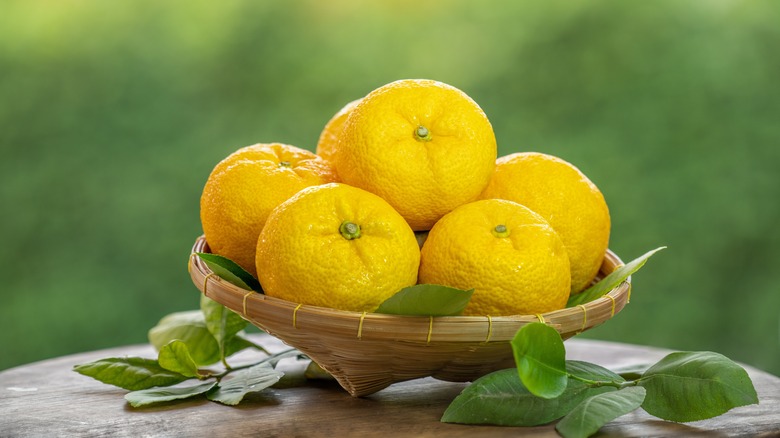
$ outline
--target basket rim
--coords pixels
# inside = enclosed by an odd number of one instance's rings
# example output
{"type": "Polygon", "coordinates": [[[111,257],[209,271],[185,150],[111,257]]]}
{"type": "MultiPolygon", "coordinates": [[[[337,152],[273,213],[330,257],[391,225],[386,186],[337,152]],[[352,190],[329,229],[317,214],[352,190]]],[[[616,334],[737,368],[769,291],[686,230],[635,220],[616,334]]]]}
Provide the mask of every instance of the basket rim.
{"type": "MultiPolygon", "coordinates": [[[[631,276],[603,296],[584,304],[535,315],[481,316],[417,316],[348,311],[291,302],[238,287],[216,275],[196,253],[209,251],[205,236],[201,235],[194,243],[188,262],[188,269],[194,283],[204,295],[224,305],[259,327],[271,333],[279,329],[272,324],[266,324],[268,319],[287,319],[291,329],[346,331],[352,333],[359,339],[371,337],[429,343],[435,340],[477,342],[506,341],[511,339],[521,326],[534,322],[542,322],[555,328],[563,334],[574,335],[600,324],[611,318],[627,304],[630,298],[631,276]],[[387,329],[392,323],[392,330],[387,329]],[[433,330],[435,324],[438,330],[433,330]]],[[[622,260],[608,248],[600,272],[609,273],[623,264],[622,260]]]]}

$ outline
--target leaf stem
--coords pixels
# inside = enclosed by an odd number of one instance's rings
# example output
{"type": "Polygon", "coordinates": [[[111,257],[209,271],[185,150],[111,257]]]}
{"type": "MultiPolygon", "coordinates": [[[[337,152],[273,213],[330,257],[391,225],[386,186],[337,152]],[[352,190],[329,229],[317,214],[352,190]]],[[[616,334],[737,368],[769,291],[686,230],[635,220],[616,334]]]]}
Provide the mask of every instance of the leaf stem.
{"type": "Polygon", "coordinates": [[[568,376],[573,379],[584,383],[591,387],[598,387],[609,386],[614,387],[618,389],[622,389],[627,387],[636,386],[639,382],[636,380],[621,381],[605,380],[593,380],[585,378],[569,373],[568,376]]]}
{"type": "Polygon", "coordinates": [[[290,356],[294,354],[299,354],[298,350],[294,348],[291,348],[271,355],[257,362],[247,364],[230,368],[228,368],[221,373],[212,375],[219,381],[226,376],[232,372],[253,367],[254,366],[280,359],[290,356]]]}
{"type": "Polygon", "coordinates": [[[250,340],[246,339],[247,342],[254,348],[270,356],[273,353],[271,353],[262,346],[253,342],[250,340]]]}

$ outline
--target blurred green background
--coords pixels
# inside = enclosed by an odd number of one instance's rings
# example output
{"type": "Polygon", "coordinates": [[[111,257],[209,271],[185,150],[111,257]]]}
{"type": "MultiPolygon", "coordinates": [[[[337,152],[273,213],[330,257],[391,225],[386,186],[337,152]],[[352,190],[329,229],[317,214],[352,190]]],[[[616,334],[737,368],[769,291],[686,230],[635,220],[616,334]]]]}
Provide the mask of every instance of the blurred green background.
{"type": "Polygon", "coordinates": [[[724,0],[631,2],[463,1],[221,1],[32,1],[4,1],[0,7],[0,162],[2,215],[0,369],[58,355],[146,341],[146,331],[167,313],[198,308],[198,293],[185,268],[192,243],[201,232],[198,210],[200,192],[213,165],[237,148],[259,142],[283,142],[313,150],[322,126],[342,105],[385,83],[402,78],[433,78],[463,89],[482,106],[493,124],[501,154],[532,150],[555,154],[575,164],[600,187],[610,206],[613,223],[611,248],[627,261],[655,247],[666,245],[635,277],[631,304],[613,320],[582,336],[689,350],[711,350],[780,375],[780,171],[780,7],[776,2],[724,0]]]}

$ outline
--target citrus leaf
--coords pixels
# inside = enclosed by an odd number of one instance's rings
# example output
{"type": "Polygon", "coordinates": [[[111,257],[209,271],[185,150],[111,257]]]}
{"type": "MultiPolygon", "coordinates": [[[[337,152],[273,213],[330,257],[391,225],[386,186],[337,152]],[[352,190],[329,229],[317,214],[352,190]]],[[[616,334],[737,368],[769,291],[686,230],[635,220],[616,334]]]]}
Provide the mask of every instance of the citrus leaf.
{"type": "Polygon", "coordinates": [[[404,288],[386,300],[376,309],[375,313],[402,315],[431,316],[456,316],[462,314],[475,289],[463,290],[442,285],[426,284],[419,284],[404,288]]]}
{"type": "Polygon", "coordinates": [[[518,373],[523,383],[533,395],[544,398],[554,398],[562,394],[566,390],[568,378],[566,370],[565,349],[561,336],[555,329],[542,323],[530,323],[519,329],[511,342],[518,373]]]}
{"type": "Polygon", "coordinates": [[[221,304],[201,294],[200,307],[203,314],[206,326],[210,333],[216,338],[218,342],[223,342],[233,337],[247,326],[248,322],[239,315],[221,304]]]}
{"type": "Polygon", "coordinates": [[[660,247],[645,253],[645,254],[618,268],[600,281],[587,289],[570,297],[567,303],[566,307],[572,307],[592,301],[604,295],[613,289],[642,267],[652,255],[667,247],[660,247]]]}
{"type": "Polygon", "coordinates": [[[239,315],[217,302],[201,294],[200,305],[208,331],[212,334],[216,341],[220,352],[220,357],[223,361],[226,356],[225,346],[234,336],[248,325],[248,322],[239,315]]]}
{"type": "Polygon", "coordinates": [[[174,340],[180,340],[186,343],[193,360],[200,366],[213,364],[220,360],[220,349],[216,340],[207,328],[203,313],[199,311],[185,311],[170,314],[162,318],[155,327],[149,330],[148,335],[149,341],[158,351],[165,345],[174,340]]]}
{"type": "Polygon", "coordinates": [[[586,399],[578,405],[556,425],[556,430],[565,438],[586,438],[596,433],[602,426],[615,419],[639,408],[645,396],[645,389],[641,387],[629,387],[615,391],[599,394],[586,399]]]}
{"type": "Polygon", "coordinates": [[[251,392],[258,392],[278,382],[284,373],[276,370],[268,363],[260,363],[260,364],[232,373],[221,381],[207,396],[210,400],[219,402],[228,405],[235,405],[239,403],[245,395],[251,392]]]}
{"type": "Polygon", "coordinates": [[[686,422],[707,419],[720,415],[735,407],[758,403],[757,395],[751,379],[743,368],[723,355],[712,352],[676,352],[670,354],[648,369],[637,382],[647,390],[647,396],[642,406],[650,414],[663,419],[678,422],[686,422]]]}
{"type": "Polygon", "coordinates": [[[190,354],[186,343],[180,340],[173,340],[160,349],[158,355],[158,362],[161,367],[173,372],[181,374],[187,377],[198,377],[198,369],[197,365],[190,354]]]}
{"type": "Polygon", "coordinates": [[[622,383],[626,381],[623,377],[612,370],[607,369],[599,365],[587,362],[575,360],[566,360],[566,369],[568,374],[585,379],[596,381],[622,383]]]}
{"type": "Polygon", "coordinates": [[[263,293],[261,286],[257,279],[233,261],[221,255],[209,253],[196,253],[217,276],[241,288],[258,292],[263,293]]]}
{"type": "MultiPolygon", "coordinates": [[[[582,401],[591,396],[614,390],[611,386],[592,387],[576,379],[569,378],[565,391],[558,397],[547,399],[534,396],[522,383],[515,368],[494,372],[477,379],[457,396],[448,407],[441,418],[441,422],[468,424],[488,424],[506,426],[535,426],[548,423],[564,416],[582,401]]],[[[568,373],[592,380],[613,380],[620,381],[620,377],[597,365],[576,361],[567,361],[566,365],[568,373]]]]}
{"type": "MultiPolygon", "coordinates": [[[[196,364],[200,366],[213,364],[221,360],[220,347],[216,339],[208,329],[203,312],[199,311],[185,311],[170,314],[162,318],[155,327],[149,330],[148,335],[149,341],[158,351],[165,345],[174,340],[180,340],[187,344],[188,350],[196,364]]],[[[225,342],[225,356],[228,357],[237,352],[247,348],[257,348],[264,351],[261,347],[236,334],[225,342]]]]}
{"type": "Polygon", "coordinates": [[[151,404],[182,399],[189,398],[206,393],[216,385],[216,381],[212,381],[193,386],[165,388],[154,388],[131,392],[125,395],[125,399],[134,407],[141,407],[151,404]]]}
{"type": "Polygon", "coordinates": [[[226,343],[225,352],[226,357],[248,348],[253,348],[267,354],[270,354],[264,347],[253,342],[243,337],[244,332],[239,332],[226,343]]]}
{"type": "Polygon", "coordinates": [[[129,390],[137,390],[160,386],[172,385],[188,379],[185,375],[162,368],[156,360],[134,357],[108,358],[74,366],[74,371],[102,382],[129,390]]]}

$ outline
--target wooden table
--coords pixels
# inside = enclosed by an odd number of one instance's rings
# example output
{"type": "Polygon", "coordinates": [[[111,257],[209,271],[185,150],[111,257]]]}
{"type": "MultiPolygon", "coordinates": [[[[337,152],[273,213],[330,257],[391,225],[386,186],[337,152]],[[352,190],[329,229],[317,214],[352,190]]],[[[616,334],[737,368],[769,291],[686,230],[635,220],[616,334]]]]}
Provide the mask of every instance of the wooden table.
{"type": "MultiPolygon", "coordinates": [[[[446,407],[467,384],[444,382],[429,378],[396,384],[366,398],[353,398],[332,381],[308,381],[302,376],[305,362],[288,359],[278,365],[288,373],[279,384],[262,392],[248,395],[240,405],[231,407],[200,399],[165,404],[139,409],[131,408],[122,397],[127,391],[101,383],[71,371],[74,365],[108,357],[125,356],[157,357],[150,345],[135,345],[67,356],[26,365],[0,372],[0,437],[99,436],[136,437],[155,436],[174,437],[215,436],[386,436],[517,436],[556,437],[554,426],[523,428],[445,424],[438,421],[446,407]]],[[[760,404],[737,408],[715,419],[683,424],[662,421],[639,410],[619,418],[602,428],[599,436],[641,436],[646,437],[702,435],[733,436],[780,436],[780,378],[750,367],[746,368],[758,392],[760,404]]],[[[598,363],[611,369],[654,362],[667,354],[667,350],[591,340],[573,339],[566,342],[568,358],[598,363]]],[[[268,335],[257,335],[256,341],[277,352],[287,347],[268,335]]]]}

